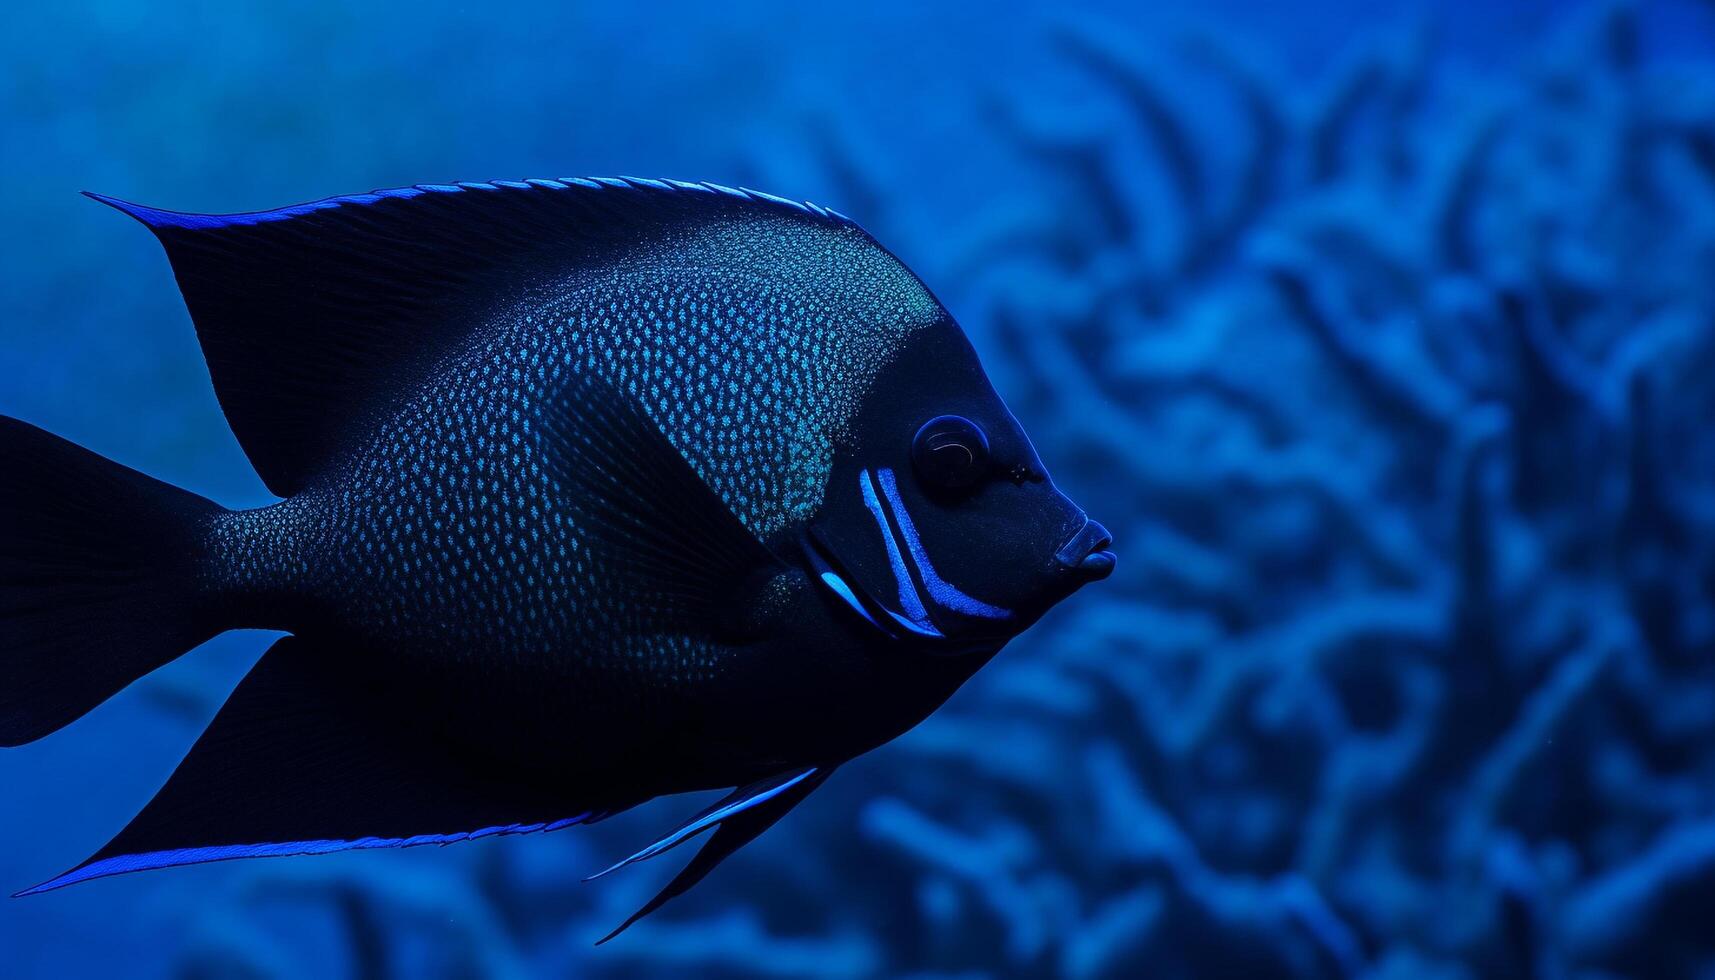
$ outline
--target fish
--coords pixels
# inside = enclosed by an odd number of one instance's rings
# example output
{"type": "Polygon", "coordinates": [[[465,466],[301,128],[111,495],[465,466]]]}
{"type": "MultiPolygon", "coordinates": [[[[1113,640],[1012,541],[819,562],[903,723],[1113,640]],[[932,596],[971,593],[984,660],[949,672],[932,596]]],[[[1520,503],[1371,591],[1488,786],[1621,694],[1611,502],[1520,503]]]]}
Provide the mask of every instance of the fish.
{"type": "Polygon", "coordinates": [[[708,833],[706,844],[668,885],[605,940],[685,891],[806,798],[842,764],[910,730],[1047,610],[1116,567],[1111,534],[1058,490],[953,316],[902,261],[839,211],[721,184],[633,178],[561,178],[411,186],[226,216],[172,212],[89,194],[144,224],[164,247],[199,339],[219,403],[244,452],[277,503],[234,510],[126,467],[11,416],[0,421],[0,746],[27,744],[71,723],[131,683],[227,629],[281,631],[155,796],[104,848],[20,897],[117,874],[219,860],[438,844],[588,825],[662,796],[727,788],[728,794],[608,871],[656,856],[708,833]]]}

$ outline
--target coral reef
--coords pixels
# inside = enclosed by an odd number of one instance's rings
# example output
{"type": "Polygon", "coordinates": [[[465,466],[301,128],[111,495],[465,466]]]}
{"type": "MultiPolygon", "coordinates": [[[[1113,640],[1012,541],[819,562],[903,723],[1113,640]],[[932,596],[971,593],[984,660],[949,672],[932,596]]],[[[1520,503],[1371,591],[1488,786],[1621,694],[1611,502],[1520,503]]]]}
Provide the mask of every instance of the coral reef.
{"type": "MultiPolygon", "coordinates": [[[[1392,32],[1306,78],[1224,34],[1153,38],[1081,17],[1047,38],[1062,85],[1025,80],[983,102],[984,125],[1031,184],[950,232],[889,189],[882,133],[822,117],[799,150],[831,192],[819,198],[859,217],[944,293],[1061,483],[1117,536],[1122,568],[1012,645],[939,713],[893,745],[844,767],[813,799],[693,892],[598,951],[588,945],[648,896],[670,868],[639,868],[593,887],[574,882],[688,807],[685,801],[577,832],[396,855],[255,864],[199,894],[171,970],[182,977],[392,976],[1205,977],[1711,976],[1715,958],[1715,499],[1715,69],[1647,54],[1630,5],[1591,7],[1502,73],[1451,66],[1431,26],[1392,32]]],[[[184,672],[152,688],[154,704],[176,717],[205,719],[220,691],[184,672]]],[[[765,188],[804,184],[771,153],[750,175],[765,188]]]]}
{"type": "MultiPolygon", "coordinates": [[[[865,806],[858,830],[878,861],[917,886],[911,915],[885,919],[894,970],[984,966],[996,974],[1092,976],[1671,976],[1715,969],[1715,942],[1690,925],[1715,895],[1711,777],[1715,762],[1715,452],[1703,429],[1715,416],[1715,303],[1710,278],[1715,77],[1640,58],[1631,8],[1598,8],[1504,88],[1454,84],[1433,69],[1431,37],[1420,30],[1365,51],[1303,99],[1206,40],[1168,57],[1115,44],[1112,32],[1072,27],[1058,40],[1119,113],[1036,105],[1003,108],[999,123],[1064,193],[1041,215],[1010,215],[964,259],[983,345],[1014,366],[1004,389],[1088,505],[1114,528],[1130,567],[1101,602],[1084,602],[1007,653],[966,697],[902,742],[915,774],[875,773],[898,788],[865,806]]],[[[875,911],[912,904],[900,893],[875,911]]]]}

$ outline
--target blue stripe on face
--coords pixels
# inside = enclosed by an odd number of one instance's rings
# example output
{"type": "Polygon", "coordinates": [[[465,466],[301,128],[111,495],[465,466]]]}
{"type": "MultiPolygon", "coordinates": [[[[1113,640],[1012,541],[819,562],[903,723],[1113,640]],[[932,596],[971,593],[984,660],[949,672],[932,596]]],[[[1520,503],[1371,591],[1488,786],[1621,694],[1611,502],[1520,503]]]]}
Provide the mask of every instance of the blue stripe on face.
{"type": "MultiPolygon", "coordinates": [[[[896,519],[911,558],[919,573],[930,598],[941,607],[969,616],[992,619],[1006,619],[1011,617],[1011,611],[982,602],[965,594],[938,576],[928,557],[899,493],[892,469],[882,468],[877,471],[881,486],[896,519]]],[[[873,491],[868,489],[866,484],[866,503],[873,498],[873,491]]],[[[878,514],[878,518],[886,529],[885,519],[878,514]]],[[[889,535],[890,555],[893,551],[893,546],[889,535]]]]}
{"type": "MultiPolygon", "coordinates": [[[[860,489],[865,503],[876,522],[886,549],[892,571],[896,581],[899,600],[906,617],[920,629],[933,629],[926,610],[917,592],[877,495],[870,473],[866,470],[860,474],[860,489]]],[[[884,475],[890,471],[883,470],[884,475]]]]}
{"type": "Polygon", "coordinates": [[[890,610],[885,610],[892,619],[909,631],[918,635],[934,638],[939,638],[944,636],[932,626],[912,622],[899,614],[890,610]]]}
{"type": "Polygon", "coordinates": [[[866,620],[878,629],[886,633],[886,628],[871,616],[848,585],[838,575],[831,571],[823,571],[819,577],[837,596],[866,620]]]}

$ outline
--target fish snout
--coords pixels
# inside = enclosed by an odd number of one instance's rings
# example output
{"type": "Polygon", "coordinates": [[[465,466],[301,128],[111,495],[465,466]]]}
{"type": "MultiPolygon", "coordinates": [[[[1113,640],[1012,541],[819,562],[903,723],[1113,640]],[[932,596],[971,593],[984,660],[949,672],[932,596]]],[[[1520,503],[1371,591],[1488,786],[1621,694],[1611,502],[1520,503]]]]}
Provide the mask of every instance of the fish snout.
{"type": "Polygon", "coordinates": [[[1067,540],[1055,554],[1055,560],[1062,567],[1084,581],[1098,581],[1110,576],[1116,567],[1117,557],[1111,549],[1113,542],[1112,534],[1100,523],[1087,518],[1082,527],[1067,540]]]}

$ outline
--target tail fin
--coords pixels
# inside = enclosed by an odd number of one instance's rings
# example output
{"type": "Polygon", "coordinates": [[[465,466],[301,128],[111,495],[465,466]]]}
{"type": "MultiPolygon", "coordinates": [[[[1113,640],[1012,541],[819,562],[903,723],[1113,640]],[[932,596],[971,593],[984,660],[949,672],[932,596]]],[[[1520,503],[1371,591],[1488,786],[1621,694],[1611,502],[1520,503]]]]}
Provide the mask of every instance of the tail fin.
{"type": "Polygon", "coordinates": [[[0,415],[0,747],[30,742],[75,720],[136,679],[220,631],[199,604],[195,565],[200,549],[198,529],[221,510],[210,501],[151,478],[20,421],[0,415]]]}

